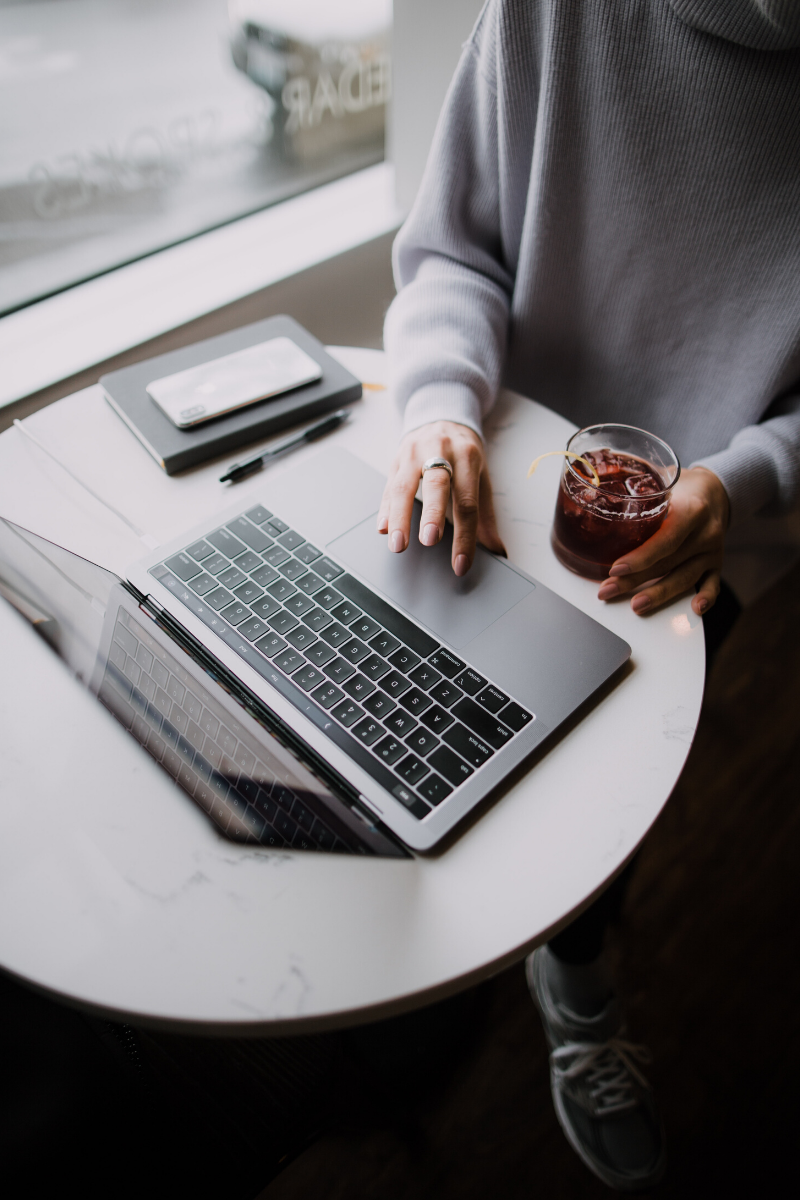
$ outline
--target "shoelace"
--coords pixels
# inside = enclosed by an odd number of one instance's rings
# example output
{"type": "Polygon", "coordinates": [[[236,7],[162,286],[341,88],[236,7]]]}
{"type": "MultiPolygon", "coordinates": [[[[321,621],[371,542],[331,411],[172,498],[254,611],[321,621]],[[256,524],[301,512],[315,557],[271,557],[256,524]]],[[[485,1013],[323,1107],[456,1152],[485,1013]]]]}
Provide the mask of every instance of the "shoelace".
{"type": "Polygon", "coordinates": [[[633,1080],[649,1091],[649,1085],[635,1063],[647,1064],[653,1057],[646,1047],[634,1044],[616,1036],[602,1043],[586,1042],[570,1042],[554,1050],[550,1055],[556,1083],[576,1081],[585,1077],[589,1098],[595,1107],[597,1115],[609,1115],[629,1110],[637,1105],[633,1080]]]}

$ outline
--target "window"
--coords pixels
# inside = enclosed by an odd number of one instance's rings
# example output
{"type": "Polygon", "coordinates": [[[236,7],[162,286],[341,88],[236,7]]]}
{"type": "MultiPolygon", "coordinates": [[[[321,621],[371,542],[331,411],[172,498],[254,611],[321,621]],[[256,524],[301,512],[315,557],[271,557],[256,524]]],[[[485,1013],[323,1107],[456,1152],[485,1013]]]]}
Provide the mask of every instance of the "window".
{"type": "Polygon", "coordinates": [[[86,279],[380,160],[383,156],[384,117],[391,84],[388,52],[391,0],[218,0],[0,0],[0,315],[86,279]]]}

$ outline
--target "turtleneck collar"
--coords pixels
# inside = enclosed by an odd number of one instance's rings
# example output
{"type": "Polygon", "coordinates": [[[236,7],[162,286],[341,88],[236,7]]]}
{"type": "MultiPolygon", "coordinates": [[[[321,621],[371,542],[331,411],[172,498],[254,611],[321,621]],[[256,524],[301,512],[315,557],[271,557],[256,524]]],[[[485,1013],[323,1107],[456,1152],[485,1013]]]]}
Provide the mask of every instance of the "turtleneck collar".
{"type": "Polygon", "coordinates": [[[678,17],[691,27],[753,49],[771,51],[800,47],[800,0],[668,0],[678,17]]]}

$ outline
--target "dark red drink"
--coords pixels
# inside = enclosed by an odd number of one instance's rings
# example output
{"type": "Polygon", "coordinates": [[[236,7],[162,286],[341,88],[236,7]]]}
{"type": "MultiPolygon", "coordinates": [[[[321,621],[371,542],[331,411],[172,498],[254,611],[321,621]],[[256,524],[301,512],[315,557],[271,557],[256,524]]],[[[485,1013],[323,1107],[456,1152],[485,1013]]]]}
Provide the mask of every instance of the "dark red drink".
{"type": "Polygon", "coordinates": [[[672,485],[678,475],[636,455],[606,448],[578,452],[595,468],[600,484],[595,485],[591,471],[577,459],[568,460],[563,471],[556,507],[552,538],[553,550],[564,565],[582,576],[595,579],[605,579],[613,562],[635,548],[657,531],[667,513],[672,485]]]}

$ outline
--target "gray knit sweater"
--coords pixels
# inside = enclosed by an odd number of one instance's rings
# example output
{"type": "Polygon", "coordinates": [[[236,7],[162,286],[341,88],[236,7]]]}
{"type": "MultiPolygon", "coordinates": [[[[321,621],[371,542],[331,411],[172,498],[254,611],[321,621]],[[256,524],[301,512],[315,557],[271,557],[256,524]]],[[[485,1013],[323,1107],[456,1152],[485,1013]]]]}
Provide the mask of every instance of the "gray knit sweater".
{"type": "Polygon", "coordinates": [[[406,430],[436,419],[451,419],[478,430],[502,383],[534,397],[581,426],[605,419],[647,427],[672,445],[685,465],[701,462],[719,475],[731,499],[733,520],[788,511],[800,502],[800,50],[800,0],[488,0],[451,83],[417,201],[395,244],[396,298],[387,316],[386,337],[395,394],[405,413],[406,430]]]}

